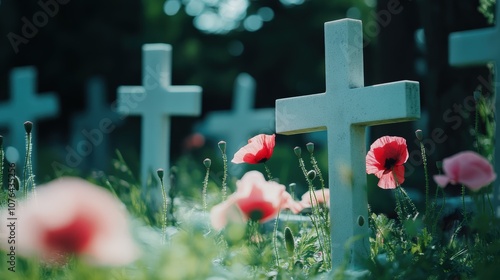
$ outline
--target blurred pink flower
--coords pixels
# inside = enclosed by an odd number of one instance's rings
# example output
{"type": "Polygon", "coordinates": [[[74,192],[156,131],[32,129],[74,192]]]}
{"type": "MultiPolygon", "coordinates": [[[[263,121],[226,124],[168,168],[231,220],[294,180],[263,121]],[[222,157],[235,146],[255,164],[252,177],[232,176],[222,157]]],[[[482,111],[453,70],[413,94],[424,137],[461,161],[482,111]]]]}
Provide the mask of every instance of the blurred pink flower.
{"type": "Polygon", "coordinates": [[[287,209],[291,210],[294,214],[296,214],[300,212],[304,209],[304,206],[299,202],[294,200],[290,193],[289,193],[285,191],[282,196],[282,209],[287,209]]]}
{"type": "Polygon", "coordinates": [[[82,179],[65,177],[38,187],[36,197],[32,197],[21,205],[18,210],[19,224],[16,248],[20,254],[28,256],[39,256],[47,263],[63,263],[69,255],[79,256],[91,264],[106,265],[123,265],[131,262],[138,257],[138,250],[130,234],[127,213],[124,205],[107,191],[82,179]]]}
{"type": "Polygon", "coordinates": [[[241,163],[256,164],[265,162],[271,158],[275,145],[275,135],[270,135],[260,134],[248,140],[248,144],[237,151],[234,156],[231,162],[238,164],[241,163]]]}
{"type": "Polygon", "coordinates": [[[439,186],[444,187],[449,183],[454,184],[462,184],[466,186],[470,189],[476,191],[483,187],[488,185],[496,179],[496,175],[491,164],[483,157],[472,151],[463,151],[443,160],[443,167],[444,175],[434,175],[434,180],[439,186]]]}
{"type": "Polygon", "coordinates": [[[394,136],[383,136],[375,141],[370,147],[370,149],[366,157],[366,170],[367,174],[374,174],[379,178],[378,187],[385,189],[393,189],[404,182],[404,167],[403,165],[407,160],[409,156],[405,138],[394,136]],[[395,177],[397,178],[397,184],[395,179],[395,177]]]}
{"type": "Polygon", "coordinates": [[[266,181],[263,175],[257,171],[249,171],[236,183],[237,187],[236,192],[229,196],[227,200],[213,207],[210,214],[212,226],[216,229],[221,229],[230,221],[236,221],[245,222],[250,219],[258,221],[262,223],[270,220],[277,216],[284,203],[284,197],[285,187],[273,181],[266,181]]]}
{"type": "Polygon", "coordinates": [[[311,193],[312,192],[308,191],[302,195],[301,200],[301,204],[305,207],[312,207],[310,206],[315,205],[318,203],[321,204],[325,204],[325,202],[328,207],[330,207],[330,194],[329,189],[325,188],[324,190],[316,190],[314,191],[314,195],[312,195],[312,202],[311,199],[311,193]],[[316,202],[317,199],[317,203],[316,202]]]}

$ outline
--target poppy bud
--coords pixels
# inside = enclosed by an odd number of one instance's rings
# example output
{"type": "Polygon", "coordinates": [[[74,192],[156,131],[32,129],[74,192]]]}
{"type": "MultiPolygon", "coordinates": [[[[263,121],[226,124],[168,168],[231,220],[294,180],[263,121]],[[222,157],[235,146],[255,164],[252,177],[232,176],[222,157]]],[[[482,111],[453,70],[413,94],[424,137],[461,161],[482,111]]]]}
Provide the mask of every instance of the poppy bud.
{"type": "Polygon", "coordinates": [[[307,178],[312,181],[313,180],[314,180],[316,176],[316,172],[314,170],[310,170],[307,174],[307,178]]]}
{"type": "Polygon", "coordinates": [[[24,123],[24,127],[27,134],[30,134],[32,130],[33,124],[32,122],[28,121],[27,121],[24,123]]]}
{"type": "Polygon", "coordinates": [[[218,146],[220,150],[222,153],[223,154],[227,153],[226,152],[226,142],[224,141],[219,141],[218,144],[218,146]]]}
{"type": "Polygon", "coordinates": [[[420,141],[422,141],[423,137],[423,135],[422,130],[419,129],[415,131],[416,138],[420,141]]]}
{"type": "Polygon", "coordinates": [[[207,158],[205,159],[204,159],[203,163],[204,165],[207,169],[210,168],[211,164],[211,159],[207,158]]]}
{"type": "Polygon", "coordinates": [[[157,174],[160,179],[163,180],[164,174],[164,170],[160,168],[158,169],[157,170],[157,174]]]}
{"type": "Polygon", "coordinates": [[[297,157],[301,157],[301,148],[297,146],[294,148],[294,153],[295,153],[297,157]]]}
{"type": "Polygon", "coordinates": [[[314,151],[314,143],[310,142],[306,144],[307,150],[310,152],[308,153],[313,153],[314,151]]]}

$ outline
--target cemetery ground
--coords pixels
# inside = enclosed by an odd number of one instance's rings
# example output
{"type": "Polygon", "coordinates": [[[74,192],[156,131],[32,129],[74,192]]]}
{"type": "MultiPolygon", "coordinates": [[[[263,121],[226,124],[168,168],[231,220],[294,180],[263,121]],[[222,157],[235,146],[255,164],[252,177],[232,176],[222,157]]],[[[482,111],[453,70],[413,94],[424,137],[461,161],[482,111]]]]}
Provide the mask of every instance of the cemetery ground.
{"type": "MultiPolygon", "coordinates": [[[[490,202],[492,171],[488,161],[480,155],[478,159],[447,159],[443,162],[424,162],[425,177],[419,178],[421,191],[425,191],[425,201],[413,201],[404,190],[404,181],[395,175],[403,184],[384,190],[395,202],[393,216],[370,211],[367,223],[370,229],[368,246],[355,265],[350,264],[347,251],[344,261],[332,269],[330,256],[329,204],[322,204],[324,192],[328,193],[327,171],[321,168],[326,165],[325,151],[311,143],[293,149],[281,144],[278,137],[258,135],[272,145],[249,148],[245,151],[256,151],[254,158],[241,158],[247,172],[242,178],[235,178],[227,174],[233,155],[225,154],[226,143],[221,142],[201,153],[210,157],[202,161],[192,155],[179,158],[167,177],[162,169],[155,172],[155,179],[144,192],[137,174],[133,174],[118,150],[114,158],[115,172],[98,177],[88,177],[86,181],[68,178],[35,187],[28,152],[22,174],[15,174],[14,168],[3,159],[5,149],[0,145],[4,175],[10,190],[1,192],[2,220],[9,230],[2,232],[2,253],[0,257],[0,279],[395,279],[494,279],[500,268],[500,223],[490,202]],[[429,164],[438,164],[446,178],[458,181],[446,187],[460,189],[459,203],[445,203],[453,198],[446,194],[446,188],[436,187],[433,178],[426,170],[429,164]],[[289,209],[271,207],[276,198],[286,196],[261,194],[260,199],[239,194],[242,182],[250,178],[266,192],[289,193],[292,197],[278,201],[289,209]],[[60,211],[86,216],[94,222],[94,232],[86,232],[85,219],[58,230],[49,231],[50,224],[67,218],[60,211]],[[465,162],[468,168],[478,167],[479,178],[471,178],[466,175],[455,177],[448,166],[465,162]],[[294,195],[299,185],[316,191],[313,195],[300,198],[294,195]],[[29,195],[39,204],[35,213],[24,202],[29,195]],[[72,187],[77,194],[72,196],[59,193],[61,181],[65,188],[72,187]],[[230,201],[246,200],[261,206],[246,208],[230,201]],[[302,179],[284,187],[294,172],[301,174],[302,179]],[[297,209],[290,202],[297,203],[301,213],[295,216],[291,212],[297,209]],[[224,213],[222,221],[216,219],[217,213],[224,213]],[[265,211],[271,211],[267,219],[263,219],[265,211]],[[34,247],[26,248],[25,241],[34,247]],[[42,239],[43,232],[51,232],[42,239]]],[[[476,93],[478,119],[492,119],[490,101],[476,93]]],[[[478,152],[487,156],[494,150],[490,142],[492,135],[475,134],[478,152]]],[[[416,141],[422,144],[421,157],[426,158],[421,131],[417,131],[415,140],[396,137],[383,138],[391,144],[394,139],[400,145],[416,141]]],[[[378,189],[384,177],[369,175],[368,188],[370,202],[375,201],[373,189],[378,189]]],[[[24,127],[30,132],[31,123],[24,127]]]]}

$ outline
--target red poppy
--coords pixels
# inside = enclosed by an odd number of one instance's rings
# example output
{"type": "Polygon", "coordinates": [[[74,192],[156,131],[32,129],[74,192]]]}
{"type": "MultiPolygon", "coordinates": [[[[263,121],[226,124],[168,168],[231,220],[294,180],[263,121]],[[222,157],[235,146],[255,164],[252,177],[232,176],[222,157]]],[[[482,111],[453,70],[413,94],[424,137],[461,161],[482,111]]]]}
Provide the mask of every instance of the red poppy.
{"type": "Polygon", "coordinates": [[[232,162],[237,164],[242,163],[256,164],[265,162],[271,158],[274,149],[275,143],[275,135],[270,135],[260,134],[255,136],[249,140],[247,145],[238,150],[233,157],[232,162]]]}
{"type": "Polygon", "coordinates": [[[385,189],[393,189],[404,182],[404,167],[403,165],[407,160],[409,156],[405,139],[400,137],[392,136],[383,136],[375,141],[370,147],[370,151],[367,153],[366,160],[366,172],[369,174],[374,174],[379,178],[378,187],[385,189]]]}
{"type": "Polygon", "coordinates": [[[211,222],[213,227],[217,229],[223,228],[229,221],[236,222],[244,222],[248,220],[254,220],[262,223],[273,219],[288,202],[286,199],[284,186],[273,181],[266,181],[263,175],[257,171],[249,171],[236,183],[237,187],[236,192],[229,196],[227,200],[218,205],[214,206],[211,211],[211,222]]]}

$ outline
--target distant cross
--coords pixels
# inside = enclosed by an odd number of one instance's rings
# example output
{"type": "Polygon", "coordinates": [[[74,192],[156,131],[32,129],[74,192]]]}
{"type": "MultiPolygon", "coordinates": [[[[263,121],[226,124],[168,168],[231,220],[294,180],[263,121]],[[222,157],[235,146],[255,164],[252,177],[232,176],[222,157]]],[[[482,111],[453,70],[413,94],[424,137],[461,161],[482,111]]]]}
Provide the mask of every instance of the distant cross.
{"type": "MultiPolygon", "coordinates": [[[[500,99],[498,95],[500,92],[500,75],[499,71],[500,57],[500,4],[497,0],[495,16],[496,25],[493,27],[475,30],[464,31],[451,33],[449,37],[449,61],[451,65],[458,66],[478,65],[490,62],[494,62],[494,88],[493,88],[495,99],[495,121],[496,125],[495,136],[494,167],[496,174],[500,176],[500,150],[499,146],[500,142],[500,118],[498,114],[500,111],[500,99]]],[[[494,183],[493,199],[495,206],[497,217],[500,217],[500,181],[498,178],[494,183]]]]}
{"type": "Polygon", "coordinates": [[[25,121],[29,121],[33,122],[32,139],[32,161],[34,171],[36,164],[36,152],[38,151],[36,144],[38,140],[37,133],[39,120],[50,118],[56,116],[59,110],[59,104],[55,93],[45,93],[42,95],[36,95],[37,77],[37,72],[35,67],[23,67],[13,69],[10,74],[10,78],[11,96],[10,101],[0,105],[0,127],[5,127],[9,130],[5,136],[4,145],[10,150],[18,152],[9,160],[14,161],[21,167],[23,166],[26,152],[26,133],[23,125],[25,121]]]}
{"type": "Polygon", "coordinates": [[[168,175],[170,158],[170,116],[178,115],[183,116],[198,116],[201,111],[201,86],[171,86],[171,69],[172,47],[167,44],[147,44],[142,47],[143,55],[143,73],[142,86],[119,86],[118,91],[118,112],[127,115],[142,115],[141,150],[141,177],[144,185],[154,170],[162,167],[168,175]]]}
{"type": "Polygon", "coordinates": [[[93,77],[87,82],[86,95],[86,111],[75,115],[72,121],[72,135],[71,146],[66,149],[73,149],[74,154],[78,156],[83,167],[100,170],[105,170],[111,157],[110,152],[110,147],[109,143],[110,135],[121,121],[119,117],[122,117],[111,109],[111,104],[107,104],[106,97],[105,83],[102,77],[93,77]],[[91,158],[86,160],[87,156],[91,158]]]}
{"type": "MultiPolygon", "coordinates": [[[[235,152],[240,148],[248,143],[248,139],[260,133],[272,134],[275,126],[274,117],[275,112],[274,108],[254,109],[255,99],[255,81],[248,73],[241,73],[237,78],[234,87],[234,96],[233,100],[232,111],[222,111],[209,113],[203,123],[196,129],[201,133],[216,140],[223,140],[227,142],[227,149],[228,159],[231,160],[235,152]]],[[[234,173],[240,173],[236,169],[234,173]]]]}
{"type": "Polygon", "coordinates": [[[365,157],[366,155],[365,128],[369,126],[413,120],[420,116],[419,83],[410,81],[404,81],[372,86],[364,87],[362,27],[361,21],[350,19],[345,19],[325,23],[326,77],[326,92],[304,96],[276,100],[276,132],[284,134],[300,134],[327,129],[329,185],[332,194],[330,203],[332,250],[332,261],[334,267],[342,264],[345,256],[344,246],[349,246],[349,265],[355,269],[359,264],[359,256],[369,254],[368,233],[367,189],[365,157]]]}

